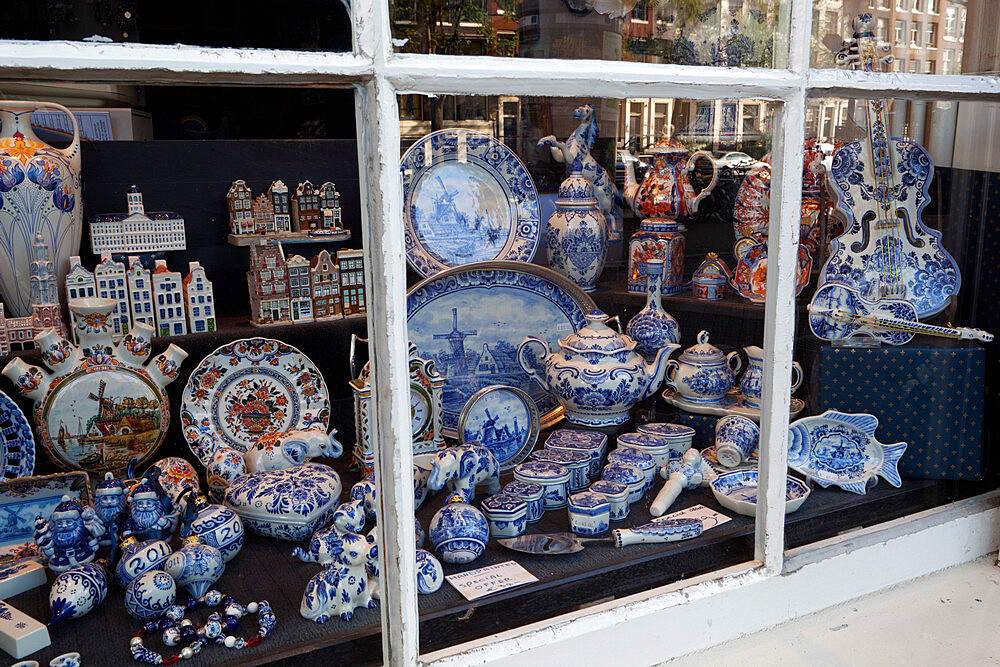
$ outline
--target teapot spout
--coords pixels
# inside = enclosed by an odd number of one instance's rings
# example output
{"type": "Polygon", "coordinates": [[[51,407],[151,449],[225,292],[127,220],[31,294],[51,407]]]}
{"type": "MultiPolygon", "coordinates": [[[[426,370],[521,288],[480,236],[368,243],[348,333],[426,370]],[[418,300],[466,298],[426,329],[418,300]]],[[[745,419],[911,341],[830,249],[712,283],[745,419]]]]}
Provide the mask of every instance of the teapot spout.
{"type": "Polygon", "coordinates": [[[46,394],[52,378],[48,373],[36,366],[28,364],[16,356],[3,369],[2,374],[13,382],[22,395],[36,402],[46,394]]]}
{"type": "Polygon", "coordinates": [[[517,352],[518,363],[527,374],[538,382],[546,391],[552,391],[546,377],[545,368],[547,360],[552,353],[546,341],[538,337],[527,336],[518,347],[517,352]],[[531,350],[535,347],[541,348],[544,354],[531,350]]]}
{"type": "Polygon", "coordinates": [[[669,343],[658,351],[653,361],[645,364],[645,369],[649,382],[640,400],[650,397],[662,384],[667,368],[667,364],[670,354],[675,350],[680,348],[679,344],[669,343]]]}

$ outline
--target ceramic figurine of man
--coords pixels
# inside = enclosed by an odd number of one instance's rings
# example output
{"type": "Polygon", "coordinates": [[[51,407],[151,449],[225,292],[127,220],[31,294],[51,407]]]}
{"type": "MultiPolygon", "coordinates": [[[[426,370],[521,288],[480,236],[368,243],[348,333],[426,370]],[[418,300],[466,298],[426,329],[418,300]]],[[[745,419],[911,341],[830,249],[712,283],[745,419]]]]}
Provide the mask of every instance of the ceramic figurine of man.
{"type": "Polygon", "coordinates": [[[62,501],[53,511],[50,519],[46,520],[40,515],[36,516],[34,527],[34,539],[41,552],[48,560],[48,566],[52,571],[60,573],[75,565],[92,561],[97,553],[100,537],[104,532],[104,526],[92,508],[82,506],[80,502],[67,495],[62,497],[62,501]]]}
{"type": "Polygon", "coordinates": [[[114,478],[111,472],[105,473],[105,479],[96,487],[94,503],[95,513],[104,526],[105,532],[100,541],[101,548],[112,548],[117,545],[118,536],[121,531],[121,525],[127,513],[125,488],[122,482],[114,478]]]}
{"type": "Polygon", "coordinates": [[[176,527],[180,512],[178,508],[171,502],[162,489],[158,492],[148,480],[137,485],[128,497],[129,513],[122,533],[123,537],[135,536],[142,540],[170,540],[176,527]]]}

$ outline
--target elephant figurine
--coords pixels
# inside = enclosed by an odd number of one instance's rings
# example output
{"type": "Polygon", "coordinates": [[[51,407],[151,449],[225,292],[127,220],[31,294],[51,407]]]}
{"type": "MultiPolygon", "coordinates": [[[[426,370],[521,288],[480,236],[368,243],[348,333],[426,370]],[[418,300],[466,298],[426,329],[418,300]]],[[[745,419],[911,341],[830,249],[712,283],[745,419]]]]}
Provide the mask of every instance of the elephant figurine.
{"type": "Polygon", "coordinates": [[[374,545],[374,540],[352,532],[339,535],[339,540],[331,545],[335,559],[308,582],[300,606],[300,616],[322,624],[336,616],[348,622],[352,619],[354,610],[360,607],[375,608],[376,602],[373,596],[377,582],[371,578],[368,571],[374,545]]]}
{"type": "MultiPolygon", "coordinates": [[[[426,498],[431,494],[428,485],[428,479],[432,471],[432,464],[435,459],[435,454],[424,454],[414,456],[413,471],[414,495],[414,510],[418,509],[426,498]]],[[[366,520],[375,522],[377,502],[373,472],[368,472],[352,488],[349,496],[351,500],[363,500],[366,520]]]]}
{"type": "Polygon", "coordinates": [[[343,452],[343,446],[335,439],[336,430],[328,434],[323,429],[315,429],[294,430],[282,433],[274,433],[261,436],[257,441],[243,456],[247,471],[251,473],[278,470],[304,463],[310,458],[320,456],[332,458],[339,457],[343,452]]]}
{"type": "Polygon", "coordinates": [[[500,492],[499,473],[499,464],[489,449],[477,443],[471,442],[460,446],[447,448],[437,453],[432,464],[432,469],[427,481],[428,488],[432,490],[441,490],[447,482],[450,492],[460,494],[466,503],[471,503],[477,485],[485,483],[490,494],[500,492]]]}

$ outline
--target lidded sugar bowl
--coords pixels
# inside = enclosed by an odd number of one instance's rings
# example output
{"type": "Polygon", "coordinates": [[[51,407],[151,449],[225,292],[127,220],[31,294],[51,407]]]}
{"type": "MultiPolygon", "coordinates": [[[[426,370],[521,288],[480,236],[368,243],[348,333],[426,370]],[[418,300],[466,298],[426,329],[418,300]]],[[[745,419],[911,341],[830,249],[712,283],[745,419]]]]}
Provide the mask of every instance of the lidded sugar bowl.
{"type": "Polygon", "coordinates": [[[734,371],[739,371],[739,356],[732,357],[736,362],[736,369],[731,369],[726,356],[722,351],[709,343],[709,332],[702,330],[697,337],[697,344],[688,348],[680,355],[679,360],[670,360],[666,362],[666,382],[685,398],[693,402],[704,403],[714,403],[719,401],[734,387],[734,371]]]}

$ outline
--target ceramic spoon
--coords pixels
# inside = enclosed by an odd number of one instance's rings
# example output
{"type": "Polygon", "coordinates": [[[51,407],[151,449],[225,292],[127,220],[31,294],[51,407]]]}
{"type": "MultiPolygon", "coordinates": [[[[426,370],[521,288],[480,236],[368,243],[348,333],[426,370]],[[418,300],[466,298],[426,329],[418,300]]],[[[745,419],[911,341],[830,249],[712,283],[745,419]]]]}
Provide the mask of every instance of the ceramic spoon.
{"type": "Polygon", "coordinates": [[[684,540],[698,537],[704,528],[700,519],[681,518],[683,519],[660,519],[631,529],[612,529],[610,537],[592,538],[584,538],[569,533],[534,534],[496,540],[502,545],[510,549],[526,553],[546,555],[558,555],[578,552],[589,544],[612,544],[618,548],[635,544],[659,544],[684,540]]]}

